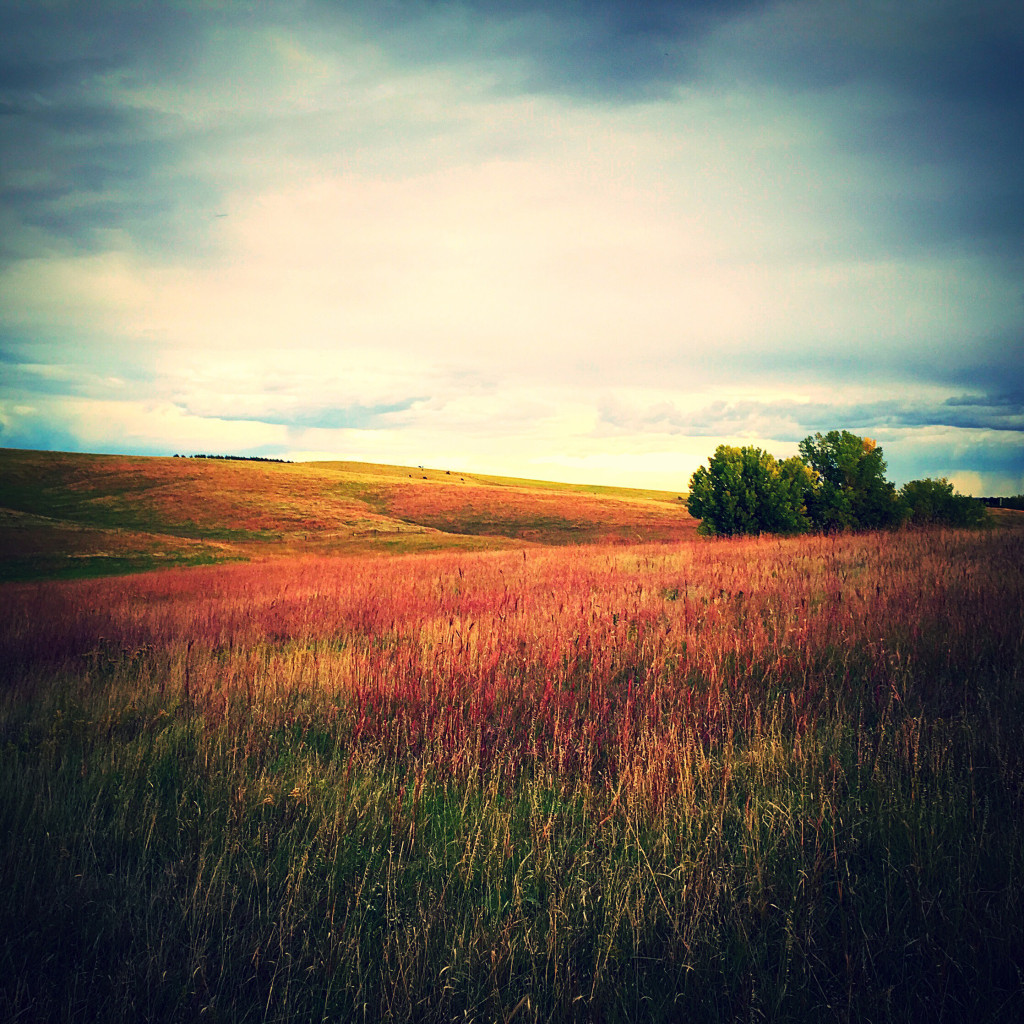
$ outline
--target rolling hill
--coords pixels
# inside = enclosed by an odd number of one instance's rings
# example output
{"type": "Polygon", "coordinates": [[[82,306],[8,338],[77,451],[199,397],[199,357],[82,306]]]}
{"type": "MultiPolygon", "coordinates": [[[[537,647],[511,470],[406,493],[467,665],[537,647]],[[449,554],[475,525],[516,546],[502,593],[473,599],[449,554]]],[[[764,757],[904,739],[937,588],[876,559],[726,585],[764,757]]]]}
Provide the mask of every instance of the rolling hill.
{"type": "Polygon", "coordinates": [[[403,552],[451,547],[475,548],[535,544],[577,544],[601,542],[676,541],[693,534],[696,526],[679,495],[668,492],[555,483],[461,473],[455,471],[349,462],[276,463],[239,460],[78,454],[0,449],[0,580],[133,572],[164,566],[311,553],[403,552]]]}

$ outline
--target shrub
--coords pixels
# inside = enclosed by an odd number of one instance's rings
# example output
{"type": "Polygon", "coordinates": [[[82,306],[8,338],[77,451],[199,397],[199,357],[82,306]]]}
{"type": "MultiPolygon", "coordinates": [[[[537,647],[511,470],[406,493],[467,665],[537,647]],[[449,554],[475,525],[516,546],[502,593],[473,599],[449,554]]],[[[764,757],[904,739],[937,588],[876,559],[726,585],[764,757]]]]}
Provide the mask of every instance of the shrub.
{"type": "Polygon", "coordinates": [[[927,478],[908,482],[901,490],[899,496],[907,521],[915,525],[942,524],[961,527],[978,525],[984,521],[986,513],[983,505],[976,499],[956,492],[952,483],[943,478],[939,479],[927,478]]]}

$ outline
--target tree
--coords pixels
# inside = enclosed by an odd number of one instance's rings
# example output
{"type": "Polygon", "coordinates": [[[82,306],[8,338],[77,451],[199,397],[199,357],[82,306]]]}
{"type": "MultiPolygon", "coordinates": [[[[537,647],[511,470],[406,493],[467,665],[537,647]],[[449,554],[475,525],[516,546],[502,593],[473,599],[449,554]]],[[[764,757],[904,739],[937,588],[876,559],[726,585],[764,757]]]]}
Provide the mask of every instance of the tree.
{"type": "Polygon", "coordinates": [[[945,479],[926,478],[909,482],[901,489],[899,497],[907,520],[914,525],[941,524],[964,527],[980,525],[986,517],[984,506],[976,499],[960,494],[954,490],[953,484],[945,479]]]}
{"type": "Polygon", "coordinates": [[[805,496],[814,486],[814,478],[807,466],[796,456],[780,463],[773,456],[759,448],[719,445],[706,467],[700,467],[691,478],[687,505],[691,515],[701,520],[699,532],[704,535],[759,534],[763,532],[793,533],[806,531],[810,526],[805,507],[805,496]]]}
{"type": "Polygon", "coordinates": [[[863,438],[849,432],[833,430],[824,435],[817,433],[804,439],[799,446],[801,454],[816,475],[818,486],[807,494],[807,510],[814,527],[828,532],[845,529],[873,529],[899,525],[903,509],[897,499],[894,485],[885,479],[886,463],[882,456],[882,449],[870,438],[863,438]]]}

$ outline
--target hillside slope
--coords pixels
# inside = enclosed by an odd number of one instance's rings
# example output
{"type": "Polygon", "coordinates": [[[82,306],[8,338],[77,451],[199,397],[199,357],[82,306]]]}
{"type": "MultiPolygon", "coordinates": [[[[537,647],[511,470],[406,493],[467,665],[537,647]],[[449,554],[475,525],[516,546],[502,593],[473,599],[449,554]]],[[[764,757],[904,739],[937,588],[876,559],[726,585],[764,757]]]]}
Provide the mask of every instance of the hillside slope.
{"type": "Polygon", "coordinates": [[[674,541],[693,534],[696,526],[678,495],[665,492],[549,483],[418,468],[343,462],[295,463],[76,454],[0,449],[0,580],[137,571],[156,567],[309,552],[408,551],[440,548],[640,541],[674,541]]]}

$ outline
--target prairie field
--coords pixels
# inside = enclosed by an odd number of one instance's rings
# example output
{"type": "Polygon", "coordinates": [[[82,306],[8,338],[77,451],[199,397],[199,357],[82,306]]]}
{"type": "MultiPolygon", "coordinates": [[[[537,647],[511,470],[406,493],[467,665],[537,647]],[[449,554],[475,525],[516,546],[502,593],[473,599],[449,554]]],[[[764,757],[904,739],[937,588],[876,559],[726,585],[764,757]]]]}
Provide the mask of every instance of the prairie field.
{"type": "MultiPolygon", "coordinates": [[[[1024,529],[1008,514],[994,528],[778,538],[627,543],[624,534],[582,545],[497,538],[493,549],[453,547],[399,554],[270,548],[276,556],[107,578],[9,582],[0,587],[0,1017],[13,1020],[236,1021],[1018,1021],[1024,987],[1024,529]]],[[[506,523],[537,513],[507,497],[506,523]]],[[[607,497],[568,491],[567,511],[607,497]]]]}

